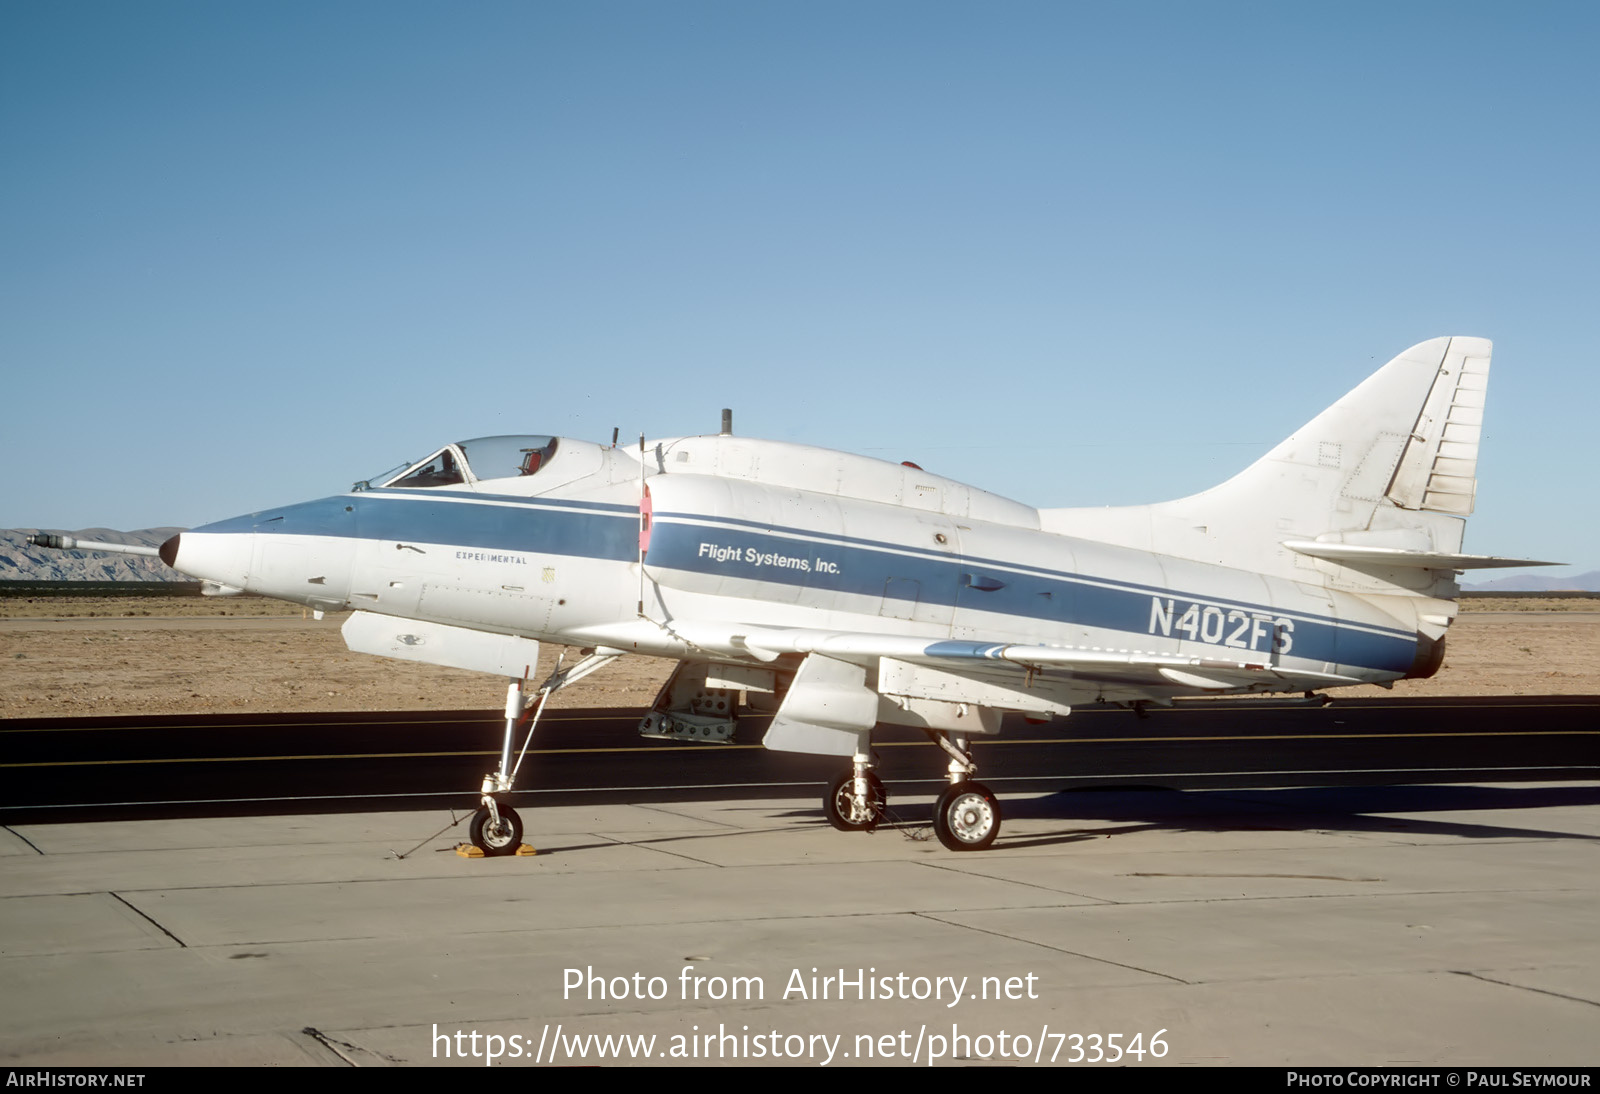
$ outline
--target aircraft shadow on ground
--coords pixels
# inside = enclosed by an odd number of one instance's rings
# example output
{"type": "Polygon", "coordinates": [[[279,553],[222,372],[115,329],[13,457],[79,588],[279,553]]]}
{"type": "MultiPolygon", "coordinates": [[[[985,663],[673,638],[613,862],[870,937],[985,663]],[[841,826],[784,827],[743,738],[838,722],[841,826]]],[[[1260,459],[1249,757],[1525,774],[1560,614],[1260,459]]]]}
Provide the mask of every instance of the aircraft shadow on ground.
{"type": "Polygon", "coordinates": [[[1255,790],[1174,790],[1155,788],[1077,790],[1002,802],[1006,820],[1086,820],[1119,823],[1121,827],[1071,831],[1007,841],[1003,830],[999,846],[1021,847],[1147,830],[1186,831],[1327,831],[1445,836],[1473,839],[1549,839],[1600,840],[1600,835],[1467,820],[1430,819],[1416,814],[1538,809],[1600,805],[1600,786],[1545,786],[1395,785],[1374,787],[1298,788],[1255,790]]]}
{"type": "MultiPolygon", "coordinates": [[[[1600,841],[1600,834],[1388,815],[1600,806],[1600,786],[1489,787],[1464,785],[1399,785],[1395,786],[1261,790],[1175,790],[1157,787],[1097,788],[1002,801],[1006,821],[1096,821],[1095,827],[1009,837],[1002,831],[994,852],[1067,844],[1142,832],[1329,831],[1483,839],[1562,839],[1600,841]]],[[[605,839],[543,846],[540,854],[556,855],[627,846],[662,847],[782,833],[797,822],[826,827],[819,810],[799,808],[768,815],[777,823],[758,827],[663,835],[624,841],[605,839]]],[[[880,837],[896,835],[919,842],[932,840],[931,805],[920,803],[897,807],[891,799],[888,819],[873,835],[880,837]]],[[[762,809],[755,805],[739,805],[739,811],[762,809]]],[[[861,838],[841,833],[838,838],[861,838]]]]}
{"type": "MultiPolygon", "coordinates": [[[[1600,786],[1510,787],[1403,785],[1399,786],[1262,790],[1176,790],[1154,787],[1071,790],[1042,796],[1001,800],[1005,821],[1096,821],[1093,827],[1009,837],[1004,829],[994,847],[996,851],[1073,843],[1141,832],[1330,831],[1484,839],[1566,839],[1600,841],[1600,835],[1519,826],[1386,815],[1592,806],[1600,804],[1600,786]]],[[[931,804],[897,805],[891,797],[888,820],[876,831],[879,836],[897,833],[911,839],[931,838],[931,804]]],[[[737,837],[784,830],[765,826],[757,830],[743,829],[655,837],[629,842],[650,845],[737,837]]],[[[819,810],[800,808],[770,815],[775,819],[826,827],[819,810]]],[[[551,852],[583,850],[616,844],[608,842],[549,848],[551,852]]],[[[761,806],[745,805],[740,810],[758,810],[761,806]]]]}

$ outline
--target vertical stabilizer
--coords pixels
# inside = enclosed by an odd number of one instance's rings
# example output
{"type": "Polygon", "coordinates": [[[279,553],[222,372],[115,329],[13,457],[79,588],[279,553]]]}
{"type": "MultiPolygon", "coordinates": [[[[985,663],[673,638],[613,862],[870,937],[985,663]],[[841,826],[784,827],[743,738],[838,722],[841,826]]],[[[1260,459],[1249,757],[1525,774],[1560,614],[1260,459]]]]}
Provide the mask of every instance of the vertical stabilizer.
{"type": "Polygon", "coordinates": [[[1473,509],[1476,464],[1492,343],[1476,337],[1435,338],[1406,350],[1234,478],[1201,494],[1155,505],[1119,508],[1041,510],[1041,523],[1047,530],[1200,561],[1302,580],[1358,588],[1444,589],[1424,573],[1349,573],[1346,564],[1312,557],[1283,546],[1288,541],[1339,544],[1420,554],[1453,555],[1460,551],[1464,518],[1473,509]]]}

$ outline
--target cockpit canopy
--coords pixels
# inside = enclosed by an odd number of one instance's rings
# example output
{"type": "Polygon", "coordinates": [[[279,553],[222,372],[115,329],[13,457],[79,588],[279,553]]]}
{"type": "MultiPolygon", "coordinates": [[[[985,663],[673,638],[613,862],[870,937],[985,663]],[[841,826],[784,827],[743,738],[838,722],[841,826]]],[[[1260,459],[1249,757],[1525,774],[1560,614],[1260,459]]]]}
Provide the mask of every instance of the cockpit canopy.
{"type": "Polygon", "coordinates": [[[554,457],[558,444],[558,438],[542,435],[506,435],[473,439],[448,445],[429,457],[378,483],[383,488],[425,488],[466,484],[479,481],[533,476],[554,457]]]}

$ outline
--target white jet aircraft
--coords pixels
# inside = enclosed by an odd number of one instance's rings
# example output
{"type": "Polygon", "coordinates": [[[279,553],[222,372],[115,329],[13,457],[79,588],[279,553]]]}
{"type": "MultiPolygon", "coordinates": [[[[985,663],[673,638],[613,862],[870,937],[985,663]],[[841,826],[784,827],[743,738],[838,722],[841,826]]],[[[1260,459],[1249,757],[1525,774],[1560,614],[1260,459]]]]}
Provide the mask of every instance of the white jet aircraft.
{"type": "MultiPolygon", "coordinates": [[[[827,818],[839,829],[871,829],[885,813],[886,791],[872,769],[870,734],[879,723],[922,728],[948,755],[948,785],[933,809],[936,835],[953,851],[988,848],[1001,826],[996,797],[975,779],[971,739],[998,733],[1005,710],[1048,719],[1085,703],[1167,703],[1177,696],[1303,691],[1432,675],[1440,666],[1462,569],[1542,563],[1461,553],[1464,517],[1471,512],[1491,344],[1482,338],[1438,338],[1410,348],[1230,481],[1189,498],[1138,507],[1035,509],[920,469],[825,449],[730,435],[683,437],[620,447],[546,436],[498,436],[448,444],[418,463],[347,493],[186,530],[158,549],[164,562],[222,594],[247,591],[327,610],[354,609],[342,632],[351,650],[494,673],[510,679],[500,767],[484,780],[471,838],[488,854],[512,854],[521,843],[522,821],[502,799],[514,787],[513,738],[528,712],[552,693],[626,652],[680,661],[640,728],[645,735],[730,741],[742,706],[773,714],[765,746],[847,759],[823,798],[827,818]],[[540,640],[584,647],[586,657],[528,691],[540,640]]],[[[40,536],[45,545],[72,547],[70,538],[40,536]]]]}

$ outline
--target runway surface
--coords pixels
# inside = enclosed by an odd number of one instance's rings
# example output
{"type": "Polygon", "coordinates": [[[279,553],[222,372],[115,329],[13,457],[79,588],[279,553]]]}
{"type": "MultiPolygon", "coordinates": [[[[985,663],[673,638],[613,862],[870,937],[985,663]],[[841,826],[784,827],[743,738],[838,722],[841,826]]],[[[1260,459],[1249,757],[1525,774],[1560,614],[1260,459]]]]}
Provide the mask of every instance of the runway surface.
{"type": "Polygon", "coordinates": [[[0,1063],[135,1068],[177,1064],[381,1066],[771,1064],[813,1066],[944,1064],[1579,1066],[1594,1064],[1600,954],[1592,924],[1600,883],[1600,697],[1495,700],[1358,700],[1320,708],[1267,701],[1200,703],[1149,714],[1087,710],[1047,726],[1016,725],[979,749],[980,777],[1001,793],[1006,823],[991,851],[953,854],[929,837],[943,754],[911,735],[884,733],[876,745],[891,795],[889,820],[875,833],[837,833],[822,819],[817,797],[835,762],[765,752],[752,718],[746,746],[673,745],[636,737],[637,710],[567,711],[546,720],[516,796],[537,856],[475,860],[451,854],[501,737],[492,712],[0,722],[0,1063]]]}
{"type": "MultiPolygon", "coordinates": [[[[1206,701],[1148,711],[1087,708],[1043,726],[1010,719],[1001,737],[977,741],[978,777],[1001,795],[1091,788],[1247,788],[1600,778],[1600,696],[1341,700],[1322,707],[1280,700],[1206,701]]],[[[0,823],[472,807],[481,778],[495,767],[502,737],[497,711],[21,720],[0,722],[0,823]]],[[[744,718],[735,746],[643,740],[636,733],[640,710],[596,709],[549,712],[541,723],[511,799],[518,806],[799,797],[816,794],[839,767],[839,760],[769,752],[759,745],[766,718],[744,718]]],[[[942,781],[943,755],[917,732],[887,729],[874,736],[880,771],[892,797],[935,793],[942,781]]]]}
{"type": "Polygon", "coordinates": [[[0,1062],[13,1066],[318,1065],[337,1067],[742,1064],[793,1066],[1027,1064],[1358,1066],[1535,1068],[1594,1065],[1600,965],[1593,915],[1600,889],[1600,782],[1250,790],[1114,790],[1008,797],[1006,829],[990,852],[956,855],[927,838],[927,795],[902,795],[905,816],[873,833],[836,833],[821,818],[814,798],[552,806],[537,813],[534,858],[465,859],[450,852],[463,827],[441,831],[446,811],[5,825],[0,835],[0,1062]]]}

